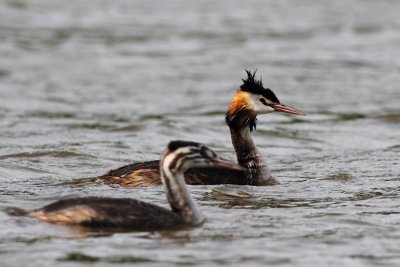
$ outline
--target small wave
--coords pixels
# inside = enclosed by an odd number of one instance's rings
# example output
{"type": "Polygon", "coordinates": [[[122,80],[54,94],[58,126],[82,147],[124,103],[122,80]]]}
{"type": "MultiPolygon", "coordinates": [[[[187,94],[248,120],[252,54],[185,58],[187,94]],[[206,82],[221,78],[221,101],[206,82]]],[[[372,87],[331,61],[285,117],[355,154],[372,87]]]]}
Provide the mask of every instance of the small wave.
{"type": "Polygon", "coordinates": [[[89,263],[100,262],[115,263],[113,264],[120,263],[136,263],[153,262],[153,260],[148,259],[139,257],[131,256],[122,256],[108,257],[100,258],[102,257],[92,256],[88,255],[81,252],[72,252],[63,257],[58,259],[58,261],[67,262],[76,262],[89,263]]]}
{"type": "Polygon", "coordinates": [[[23,216],[27,215],[27,211],[23,209],[16,207],[7,207],[2,210],[7,214],[11,216],[23,216]]]}
{"type": "Polygon", "coordinates": [[[42,151],[40,152],[26,152],[11,154],[0,156],[0,159],[15,158],[31,158],[44,157],[49,156],[59,158],[78,157],[86,156],[85,157],[89,156],[90,155],[76,153],[68,151],[42,151]]]}

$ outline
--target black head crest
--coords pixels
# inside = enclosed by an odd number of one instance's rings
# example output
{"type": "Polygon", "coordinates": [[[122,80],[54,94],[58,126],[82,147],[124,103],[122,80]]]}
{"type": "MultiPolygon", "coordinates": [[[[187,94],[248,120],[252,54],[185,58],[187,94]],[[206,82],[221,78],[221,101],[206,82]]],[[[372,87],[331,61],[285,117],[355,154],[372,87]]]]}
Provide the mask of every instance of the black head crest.
{"type": "Polygon", "coordinates": [[[257,94],[261,95],[275,103],[280,103],[280,102],[272,90],[268,88],[264,88],[261,77],[260,76],[260,80],[256,80],[255,77],[257,70],[254,71],[254,73],[250,73],[252,72],[248,70],[245,70],[247,74],[247,79],[242,79],[243,83],[240,87],[241,90],[255,94],[257,94]]]}
{"type": "Polygon", "coordinates": [[[194,146],[198,147],[202,145],[196,142],[186,141],[178,140],[174,140],[176,141],[171,141],[168,145],[168,150],[173,151],[174,151],[180,148],[190,146],[194,146]]]}

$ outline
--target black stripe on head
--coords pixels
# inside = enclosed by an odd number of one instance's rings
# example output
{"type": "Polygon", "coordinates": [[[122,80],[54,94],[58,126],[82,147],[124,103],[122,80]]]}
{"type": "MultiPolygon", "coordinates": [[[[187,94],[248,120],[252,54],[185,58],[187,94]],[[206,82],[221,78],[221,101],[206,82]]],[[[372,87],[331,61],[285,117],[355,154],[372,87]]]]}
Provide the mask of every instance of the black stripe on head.
{"type": "Polygon", "coordinates": [[[243,83],[240,87],[241,90],[244,91],[252,93],[261,95],[275,103],[280,103],[280,102],[272,90],[268,88],[264,88],[261,77],[260,80],[256,80],[255,77],[257,70],[252,73],[248,70],[245,70],[247,74],[247,79],[242,79],[243,83]]]}
{"type": "Polygon", "coordinates": [[[168,145],[168,153],[174,153],[174,157],[171,162],[169,166],[170,170],[175,170],[175,171],[181,167],[181,165],[177,166],[178,162],[182,163],[187,159],[199,156],[200,151],[200,147],[204,146],[199,143],[196,142],[177,140],[173,141],[171,141],[168,145]],[[190,149],[187,151],[180,151],[178,150],[183,148],[185,148],[190,149]]]}
{"type": "Polygon", "coordinates": [[[168,149],[171,153],[172,152],[180,148],[185,147],[191,146],[194,147],[198,147],[202,146],[200,144],[196,142],[186,141],[178,140],[174,140],[176,141],[171,141],[168,145],[168,149]]]}
{"type": "MultiPolygon", "coordinates": [[[[198,154],[190,153],[179,153],[175,155],[175,156],[168,167],[172,170],[180,169],[181,166],[179,165],[178,167],[176,166],[178,162],[184,163],[183,162],[189,159],[201,158],[203,157],[198,154]]],[[[192,150],[191,152],[193,152],[192,150]]]]}
{"type": "Polygon", "coordinates": [[[197,160],[198,159],[203,159],[203,157],[201,155],[197,154],[193,155],[187,155],[182,158],[179,161],[175,162],[175,165],[173,170],[172,167],[172,163],[170,166],[171,170],[177,171],[182,169],[182,165],[184,165],[187,161],[191,161],[192,162],[197,160]]]}

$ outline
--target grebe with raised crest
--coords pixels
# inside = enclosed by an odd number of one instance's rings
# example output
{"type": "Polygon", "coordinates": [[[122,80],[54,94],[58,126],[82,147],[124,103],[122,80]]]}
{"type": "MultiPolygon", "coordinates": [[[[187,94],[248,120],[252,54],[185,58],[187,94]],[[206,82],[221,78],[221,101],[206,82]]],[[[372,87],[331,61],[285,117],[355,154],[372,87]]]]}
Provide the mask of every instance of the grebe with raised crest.
{"type": "MultiPolygon", "coordinates": [[[[230,129],[231,136],[231,140],[235,150],[238,163],[244,167],[244,171],[231,170],[199,169],[191,169],[185,173],[185,179],[187,184],[233,184],[254,185],[258,186],[276,184],[280,182],[272,176],[270,171],[263,158],[258,151],[251,137],[251,132],[256,129],[257,119],[257,115],[278,112],[296,115],[304,115],[304,113],[297,109],[280,103],[280,102],[272,90],[263,86],[262,80],[256,80],[255,76],[256,72],[252,73],[246,69],[247,78],[242,80],[243,83],[235,94],[226,114],[226,122],[230,129]]],[[[144,186],[161,184],[159,169],[159,160],[149,161],[130,164],[110,171],[97,178],[107,184],[119,184],[123,186],[130,187],[144,186]]]]}

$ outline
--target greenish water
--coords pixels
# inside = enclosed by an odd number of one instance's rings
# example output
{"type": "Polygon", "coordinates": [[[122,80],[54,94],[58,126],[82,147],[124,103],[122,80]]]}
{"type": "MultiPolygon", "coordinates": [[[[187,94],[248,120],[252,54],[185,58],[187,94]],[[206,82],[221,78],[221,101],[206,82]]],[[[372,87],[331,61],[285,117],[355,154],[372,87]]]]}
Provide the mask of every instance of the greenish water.
{"type": "Polygon", "coordinates": [[[8,0],[0,2],[0,266],[115,266],[342,266],[399,266],[400,262],[400,124],[400,52],[400,3],[388,0],[384,1],[227,1],[89,1],[8,0]],[[60,198],[93,195],[136,198],[167,207],[162,187],[130,189],[101,185],[77,179],[101,174],[112,168],[135,161],[157,159],[170,139],[186,139],[205,143],[227,158],[235,159],[223,115],[244,74],[244,69],[257,69],[267,87],[272,88],[282,102],[296,107],[307,113],[306,117],[295,117],[273,114],[260,116],[254,139],[274,174],[282,182],[279,186],[265,187],[225,185],[217,186],[190,186],[191,191],[208,220],[204,226],[191,230],[167,232],[111,232],[45,224],[30,218],[10,216],[5,210],[37,208],[60,198]]]}

